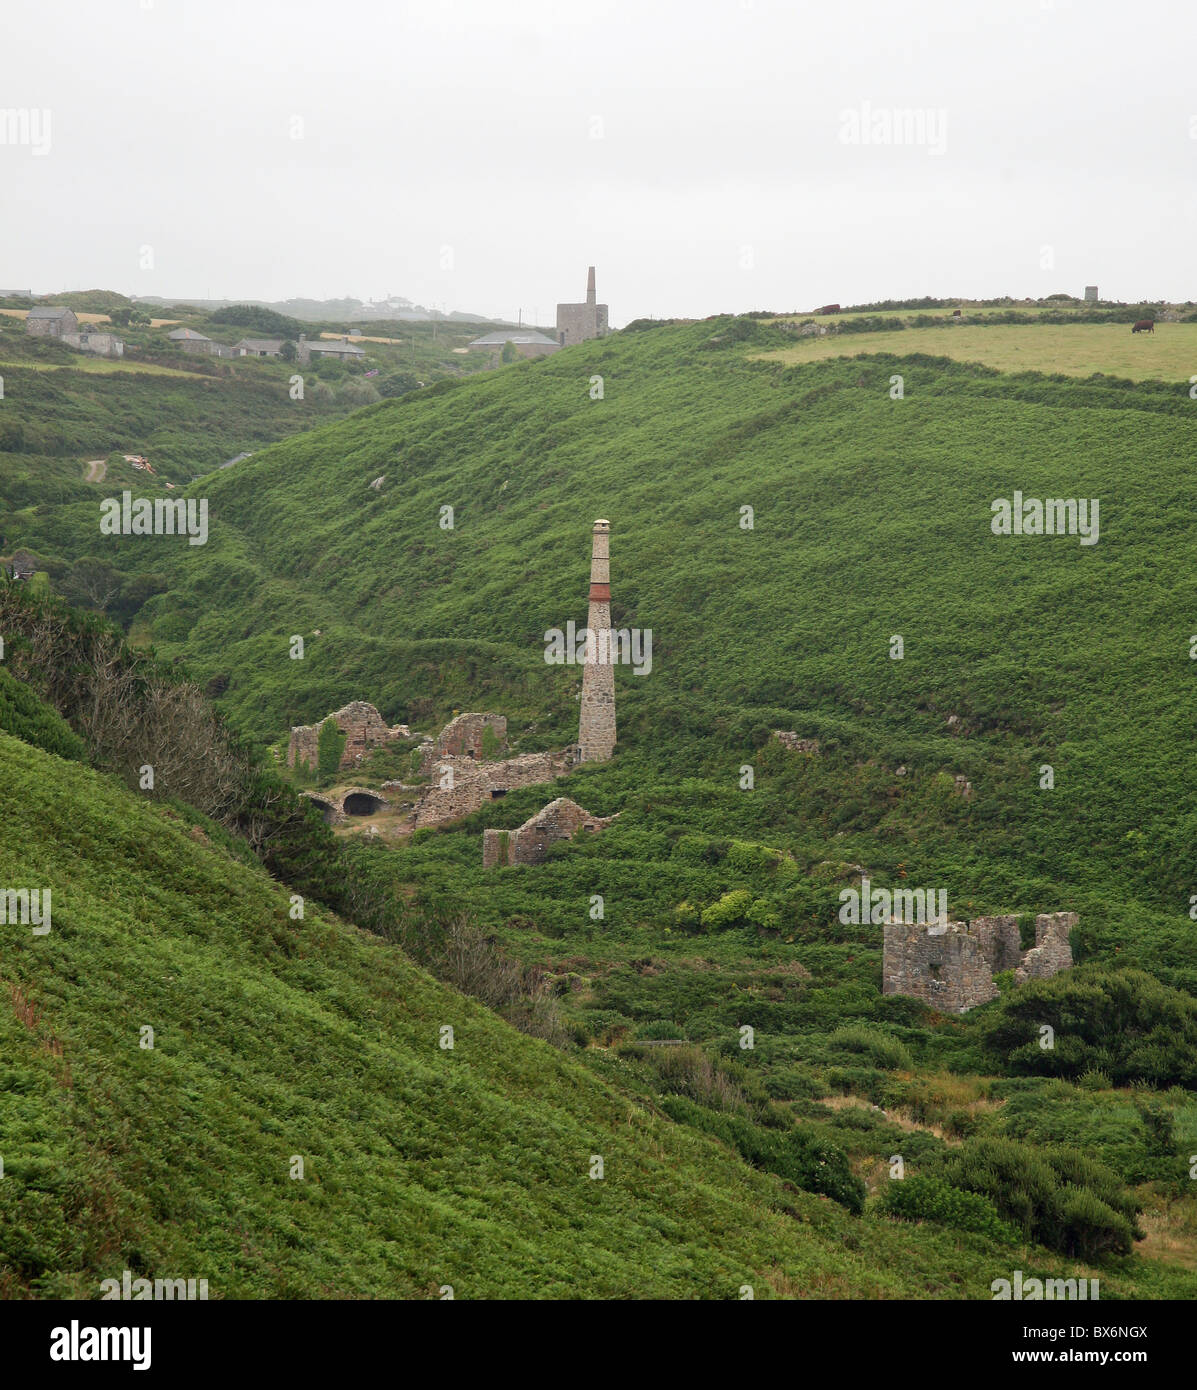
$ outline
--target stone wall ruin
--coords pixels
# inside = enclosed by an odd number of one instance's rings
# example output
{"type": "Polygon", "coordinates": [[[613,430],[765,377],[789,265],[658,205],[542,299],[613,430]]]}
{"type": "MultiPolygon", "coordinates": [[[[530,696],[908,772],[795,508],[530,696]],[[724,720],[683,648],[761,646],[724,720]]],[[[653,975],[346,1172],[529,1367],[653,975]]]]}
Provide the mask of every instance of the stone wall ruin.
{"type": "MultiPolygon", "coordinates": [[[[431,785],[420,788],[413,818],[413,829],[434,825],[472,814],[490,801],[499,799],[513,788],[548,783],[569,772],[572,760],[569,751],[533,753],[495,761],[478,761],[471,755],[437,757],[430,752],[426,754],[428,773],[433,779],[431,785]]],[[[384,784],[384,792],[390,788],[390,784],[384,784]]]]}
{"type": "Polygon", "coordinates": [[[458,715],[445,726],[436,740],[427,744],[422,751],[420,775],[432,775],[432,764],[445,758],[484,761],[484,742],[487,729],[493,734],[495,751],[502,752],[507,748],[507,722],[504,716],[491,713],[464,713],[458,715]]]}
{"type": "Polygon", "coordinates": [[[571,839],[580,832],[597,833],[617,817],[594,817],[570,798],[557,798],[516,829],[510,831],[487,829],[483,831],[483,868],[490,868],[513,864],[538,864],[544,861],[552,844],[563,839],[571,839]]]}
{"type": "Polygon", "coordinates": [[[1016,914],[977,918],[968,923],[956,921],[927,924],[885,923],[884,929],[882,994],[899,994],[917,998],[942,1012],[960,1014],[999,995],[992,975],[1011,969],[1018,984],[1033,978],[1049,978],[1074,964],[1068,934],[1079,923],[1077,913],[1065,912],[1036,916],[1036,946],[1022,952],[1016,914]]]}
{"type": "MultiPolygon", "coordinates": [[[[341,769],[356,767],[371,750],[398,739],[410,738],[410,730],[406,725],[387,726],[374,705],[355,700],[330,716],[347,738],[339,765],[341,769]]],[[[287,766],[306,762],[312,770],[317,767],[319,731],[325,720],[312,725],[292,727],[287,754],[287,766]]]]}

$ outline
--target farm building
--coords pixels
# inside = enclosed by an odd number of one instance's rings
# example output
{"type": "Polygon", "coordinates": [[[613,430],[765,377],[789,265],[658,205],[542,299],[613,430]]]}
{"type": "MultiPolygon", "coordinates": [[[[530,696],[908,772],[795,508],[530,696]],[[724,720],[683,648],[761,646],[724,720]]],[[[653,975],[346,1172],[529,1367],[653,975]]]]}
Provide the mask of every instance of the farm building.
{"type": "Polygon", "coordinates": [[[468,343],[468,350],[488,351],[494,354],[500,353],[505,345],[510,342],[521,357],[531,358],[549,355],[559,350],[561,345],[538,331],[523,329],[505,329],[493,331],[468,343]]]}
{"type": "Polygon", "coordinates": [[[239,356],[266,357],[279,357],[282,351],[284,340],[280,339],[255,339],[243,338],[233,346],[233,354],[239,356]]]}
{"type": "Polygon", "coordinates": [[[208,355],[213,353],[216,347],[212,340],[190,328],[178,328],[168,334],[168,341],[173,343],[183,351],[198,355],[208,355]]]}
{"type": "Polygon", "coordinates": [[[124,356],[124,342],[108,332],[85,330],[78,332],[65,333],[60,336],[63,342],[78,350],[110,358],[119,358],[124,356]]]}
{"type": "Polygon", "coordinates": [[[78,331],[78,320],[73,311],[63,306],[36,306],[28,311],[26,319],[26,332],[38,336],[60,338],[78,331]]]}
{"type": "Polygon", "coordinates": [[[302,363],[308,363],[313,355],[319,360],[330,358],[345,361],[362,360],[366,354],[358,344],[350,342],[347,334],[338,340],[321,342],[309,342],[302,333],[298,345],[298,360],[302,363]]]}

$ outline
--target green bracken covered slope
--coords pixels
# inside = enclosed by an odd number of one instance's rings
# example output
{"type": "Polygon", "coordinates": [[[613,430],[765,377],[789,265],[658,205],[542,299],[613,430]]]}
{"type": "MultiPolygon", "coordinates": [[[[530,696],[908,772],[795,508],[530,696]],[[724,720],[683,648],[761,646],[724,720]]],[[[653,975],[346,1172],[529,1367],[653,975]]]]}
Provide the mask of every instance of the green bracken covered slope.
{"type": "MultiPolygon", "coordinates": [[[[196,671],[234,721],[264,745],[356,698],[425,730],[462,708],[504,712],[519,751],[561,745],[575,736],[579,669],[545,665],[544,631],[584,620],[591,521],[611,519],[614,621],[653,631],[652,673],[617,670],[618,756],[549,788],[520,789],[459,825],[399,843],[344,845],[346,872],[425,913],[462,912],[555,982],[572,1055],[525,1037],[421,973],[393,948],[321,917],[289,921],[285,888],[82,768],[5,743],[3,775],[46,831],[6,841],[8,881],[86,886],[51,934],[4,956],[17,1012],[34,1000],[72,1073],[19,1021],[33,1080],[0,1090],[32,1099],[82,1176],[70,1189],[107,1216],[75,1224],[103,1245],[8,1259],[15,1288],[82,1288],[127,1266],[208,1277],[224,1292],[538,1294],[737,1297],[740,1284],[802,1296],[989,1296],[990,1281],[1044,1261],[1055,1278],[1070,1268],[1069,1193],[1036,1199],[1057,1255],[1013,1243],[960,1189],[1017,1217],[1024,1184],[1053,1186],[1039,1158],[1066,1142],[1065,1180],[1146,1209],[1141,1253],[1102,1255],[1103,1295],[1178,1296],[1191,1289],[1197,1226],[1188,1165],[1197,1137],[1187,1042],[1197,978],[1189,860],[1197,813],[1190,768],[1196,546],[1191,516],[1192,402],[1176,387],[1022,376],[918,356],[775,367],[750,358],[790,339],[749,319],[638,330],[378,407],[280,444],[192,488],[210,504],[209,544],[97,536],[93,503],[22,513],[14,540],[68,557],[97,553],[153,595],[131,617],[133,636],[196,671]],[[1075,910],[1077,972],[949,1020],[880,990],[881,927],[838,920],[839,893],[863,865],[876,883],[946,890],[952,916],[1075,910]],[[481,870],[482,826],[512,827],[562,792],[617,822],[535,866],[481,870]],[[994,536],[991,502],[1014,494],[1100,499],[1100,538],[994,536]],[[841,1205],[782,1184],[828,1191],[784,1146],[831,1143],[859,1189],[841,1205]],[[821,741],[817,757],[788,752],[768,736],[780,727],[821,741]],[[1096,1037],[1082,1014],[1104,992],[1119,1023],[1096,1037]],[[931,1186],[907,1189],[889,1180],[894,1153],[931,1186]],[[310,1157],[305,1185],[286,1176],[291,1154],[310,1157]],[[901,1193],[918,1226],[881,1213],[901,1193]],[[1043,1017],[1058,1029],[1058,1049],[1035,1044],[1043,1017]],[[158,1030],[153,1054],[136,1047],[144,1023],[158,1030]],[[453,1053],[436,1048],[443,1024],[458,1031],[453,1053]]],[[[1076,1207],[1076,1229],[1103,1230],[1109,1213],[1076,1207]]]]}
{"type": "MultiPolygon", "coordinates": [[[[5,925],[0,984],[0,1121],[5,1175],[0,1187],[0,1288],[6,1296],[98,1296],[100,1281],[129,1270],[151,1277],[209,1279],[209,1297],[439,1297],[446,1283],[460,1297],[739,1297],[745,1283],[760,1297],[989,1297],[988,1283],[1014,1267],[1055,1275],[1085,1271],[1042,1251],[988,1245],[979,1235],[854,1218],[831,1201],[795,1191],[543,1043],[523,1035],[413,966],[399,950],[314,910],[292,921],[289,897],[233,844],[95,774],[0,733],[0,795],[9,811],[0,840],[0,883],[53,889],[50,933],[5,925]],[[445,1025],[454,1028],[453,1050],[439,1046],[445,1025]],[[594,1155],[603,1157],[604,1177],[590,1178],[594,1155]],[[291,1178],[296,1154],[304,1159],[304,1179],[291,1178]]],[[[1124,1273],[1103,1271],[1110,1294],[1131,1288],[1124,1273]]]]}
{"type": "Polygon", "coordinates": [[[114,782],[0,733],[0,794],[8,810],[0,843],[0,883],[52,889],[52,931],[41,937],[16,924],[5,925],[0,1006],[0,1121],[5,1175],[0,1187],[0,1288],[6,1296],[91,1296],[125,1268],[153,1277],[208,1278],[210,1297],[438,1296],[445,1283],[459,1296],[737,1297],[746,1282],[761,1296],[985,1296],[991,1263],[979,1238],[942,1231],[897,1258],[905,1233],[883,1221],[867,1228],[829,1201],[796,1192],[604,1082],[548,1045],[523,1036],[415,968],[398,950],[312,910],[294,922],[285,890],[170,809],[142,803],[114,782]],[[455,1030],[452,1052],[438,1045],[446,1024],[455,1030]],[[590,1178],[593,1154],[603,1156],[604,1178],[590,1178]],[[291,1178],[295,1154],[304,1159],[304,1180],[291,1178]]]}
{"type": "MultiPolygon", "coordinates": [[[[988,863],[952,889],[1012,901],[1032,890],[1050,908],[1065,882],[1186,914],[1191,883],[1182,861],[1197,829],[1197,801],[1187,764],[1192,742],[1197,543],[1190,505],[1194,406],[1178,387],[1020,376],[925,357],[823,363],[787,370],[748,360],[786,335],[748,319],[629,331],[455,386],[416,394],[280,444],[195,487],[210,502],[209,543],[201,549],[164,538],[111,538],[104,553],[121,569],[155,571],[166,586],[133,619],[133,633],[211,679],[231,717],[265,743],[356,698],[426,729],[457,708],[498,708],[542,747],[575,734],[579,668],[544,664],[544,631],[584,620],[590,522],[611,518],[614,620],[653,631],[652,674],[616,671],[622,755],[637,766],[633,786],[702,773],[734,792],[738,768],[771,726],[817,736],[843,765],[830,773],[824,829],[849,831],[862,763],[890,770],[883,802],[872,801],[874,827],[883,812],[911,870],[943,872],[901,809],[933,775],[964,775],[974,796],[949,810],[957,842],[988,863]],[[991,503],[1018,491],[1029,497],[1099,498],[1100,537],[993,535],[991,503]],[[304,660],[291,660],[293,634],[305,636],[304,660]],[[1038,786],[1046,763],[1055,775],[1048,795],[1038,786]]],[[[51,524],[94,550],[95,506],[59,508],[51,524]]],[[[742,807],[741,830],[780,819],[742,807]]]]}

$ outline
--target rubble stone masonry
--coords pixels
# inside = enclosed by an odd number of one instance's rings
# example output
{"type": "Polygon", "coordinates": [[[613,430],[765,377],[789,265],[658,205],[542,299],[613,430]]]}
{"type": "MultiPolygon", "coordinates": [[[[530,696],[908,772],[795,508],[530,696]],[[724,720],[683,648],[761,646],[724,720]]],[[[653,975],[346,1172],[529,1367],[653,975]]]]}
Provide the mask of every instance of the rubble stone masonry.
{"type": "Polygon", "coordinates": [[[600,659],[587,659],[583,666],[578,748],[578,758],[580,762],[609,760],[613,754],[616,738],[613,650],[611,638],[609,547],[609,521],[600,518],[594,524],[587,628],[594,635],[593,654],[600,659]],[[605,640],[598,638],[600,633],[607,634],[605,640]]]}
{"type": "MultiPolygon", "coordinates": [[[[354,701],[329,716],[347,737],[339,765],[343,769],[353,767],[360,763],[367,752],[395,740],[411,737],[407,725],[387,726],[375,706],[361,701],[354,701]]],[[[286,763],[293,767],[298,762],[306,762],[312,769],[317,766],[319,731],[325,720],[313,725],[292,727],[286,763]]]]}
{"type": "Polygon", "coordinates": [[[543,862],[551,845],[559,840],[572,838],[580,832],[598,833],[616,817],[594,817],[570,798],[557,798],[516,829],[509,831],[488,829],[483,832],[483,868],[514,864],[537,864],[543,862]]]}
{"type": "Polygon", "coordinates": [[[1017,983],[1033,978],[1048,978],[1073,965],[1068,933],[1079,923],[1076,913],[1041,914],[1036,920],[1036,946],[1021,953],[1017,915],[976,918],[969,922],[939,922],[928,925],[890,922],[883,925],[883,993],[917,997],[942,1012],[962,1013],[999,995],[993,980],[994,973],[1012,969],[1017,983]]]}

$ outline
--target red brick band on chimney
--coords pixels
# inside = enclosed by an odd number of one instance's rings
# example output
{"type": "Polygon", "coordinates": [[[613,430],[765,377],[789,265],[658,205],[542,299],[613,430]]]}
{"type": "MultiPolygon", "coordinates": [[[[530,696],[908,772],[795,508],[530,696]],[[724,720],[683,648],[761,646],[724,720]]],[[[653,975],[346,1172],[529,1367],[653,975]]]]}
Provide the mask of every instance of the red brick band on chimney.
{"type": "Polygon", "coordinates": [[[610,602],[610,583],[592,582],[590,586],[589,599],[590,602],[610,602]]]}

